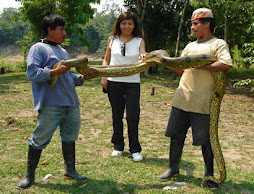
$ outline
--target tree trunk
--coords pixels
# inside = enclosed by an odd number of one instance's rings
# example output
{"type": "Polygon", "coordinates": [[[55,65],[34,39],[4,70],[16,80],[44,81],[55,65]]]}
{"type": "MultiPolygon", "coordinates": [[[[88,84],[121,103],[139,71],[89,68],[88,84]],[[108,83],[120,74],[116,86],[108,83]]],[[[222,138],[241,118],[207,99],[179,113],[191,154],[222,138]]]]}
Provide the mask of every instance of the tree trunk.
{"type": "Polygon", "coordinates": [[[183,10],[183,12],[180,22],[178,30],[178,34],[176,46],[175,56],[176,58],[179,54],[180,40],[182,29],[183,24],[186,13],[187,7],[189,3],[189,0],[186,0],[183,10]]]}
{"type": "Polygon", "coordinates": [[[226,6],[225,13],[225,24],[224,35],[224,39],[227,43],[228,39],[228,9],[226,6]]]}
{"type": "MultiPolygon", "coordinates": [[[[147,5],[148,0],[140,1],[142,0],[136,0],[136,4],[135,2],[136,8],[138,13],[140,14],[138,18],[139,22],[140,29],[142,33],[142,36],[145,42],[146,50],[146,51],[150,51],[150,50],[146,34],[143,26],[145,15],[145,9],[147,5]]],[[[149,70],[145,70],[144,74],[147,76],[148,74],[149,76],[149,70]]]]}

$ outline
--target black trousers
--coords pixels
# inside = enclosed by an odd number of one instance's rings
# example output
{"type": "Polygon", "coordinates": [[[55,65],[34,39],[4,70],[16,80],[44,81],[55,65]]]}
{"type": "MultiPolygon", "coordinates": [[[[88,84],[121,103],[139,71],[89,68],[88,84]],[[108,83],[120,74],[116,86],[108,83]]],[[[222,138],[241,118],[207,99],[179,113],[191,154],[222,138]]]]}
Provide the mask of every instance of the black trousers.
{"type": "Polygon", "coordinates": [[[125,145],[124,141],[123,128],[123,121],[124,111],[126,107],[126,117],[128,129],[129,149],[130,153],[141,152],[141,146],[139,140],[138,128],[140,116],[140,83],[132,83],[116,82],[108,81],[108,97],[111,104],[112,109],[113,129],[113,135],[111,141],[114,145],[114,149],[119,151],[123,151],[125,145]]]}
{"type": "Polygon", "coordinates": [[[210,115],[208,114],[202,114],[184,111],[175,107],[172,107],[170,116],[167,127],[165,136],[170,137],[181,140],[184,140],[188,130],[190,126],[192,129],[193,145],[206,145],[210,144],[209,129],[210,115]]]}

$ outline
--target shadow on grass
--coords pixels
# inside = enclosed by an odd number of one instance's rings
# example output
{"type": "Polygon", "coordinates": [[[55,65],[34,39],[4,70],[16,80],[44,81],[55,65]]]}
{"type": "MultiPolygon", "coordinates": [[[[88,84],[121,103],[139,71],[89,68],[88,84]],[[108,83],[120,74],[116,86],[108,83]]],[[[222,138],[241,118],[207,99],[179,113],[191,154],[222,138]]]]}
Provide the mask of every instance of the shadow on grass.
{"type": "Polygon", "coordinates": [[[73,181],[73,183],[67,184],[61,184],[55,183],[57,184],[50,183],[44,184],[38,183],[34,183],[34,187],[35,186],[48,190],[53,193],[61,192],[68,193],[110,193],[114,194],[131,193],[136,193],[140,191],[157,190],[163,191],[163,188],[172,184],[172,182],[184,182],[188,184],[186,185],[190,184],[194,186],[200,187],[202,179],[191,176],[178,175],[178,176],[172,178],[168,181],[166,181],[154,184],[142,184],[142,185],[123,183],[117,183],[116,181],[108,180],[101,180],[89,179],[85,181],[73,181]]]}
{"type": "MultiPolygon", "coordinates": [[[[72,180],[68,183],[51,183],[49,182],[44,184],[35,182],[32,186],[42,188],[40,189],[48,190],[48,192],[53,193],[63,192],[64,193],[108,193],[116,194],[125,193],[137,193],[143,191],[154,191],[158,190],[162,192],[164,187],[169,186],[175,182],[185,182],[189,189],[199,187],[201,187],[202,177],[198,178],[193,176],[193,172],[196,167],[192,164],[183,160],[180,169],[182,171],[186,171],[187,175],[180,174],[177,176],[173,177],[169,180],[153,184],[154,183],[148,184],[139,184],[119,183],[116,181],[108,180],[104,180],[88,179],[84,181],[78,181],[72,180]]],[[[238,184],[231,181],[226,181],[218,186],[221,188],[217,190],[208,190],[204,184],[204,192],[213,193],[253,193],[254,189],[254,184],[249,182],[245,182],[238,184]]],[[[183,189],[182,191],[187,190],[183,189]]]]}
{"type": "Polygon", "coordinates": [[[69,184],[54,184],[50,183],[44,184],[38,183],[34,183],[34,186],[40,187],[48,190],[53,193],[57,192],[57,191],[69,193],[115,193],[113,194],[122,193],[135,193],[136,188],[137,189],[143,189],[140,186],[132,184],[126,184],[120,183],[119,185],[116,181],[106,180],[102,180],[88,179],[84,181],[80,181],[70,180],[73,182],[69,184]]]}
{"type": "Polygon", "coordinates": [[[12,87],[14,85],[24,83],[28,83],[29,81],[26,75],[26,73],[10,73],[6,74],[0,75],[0,93],[2,93],[9,92],[9,91],[12,87]]]}

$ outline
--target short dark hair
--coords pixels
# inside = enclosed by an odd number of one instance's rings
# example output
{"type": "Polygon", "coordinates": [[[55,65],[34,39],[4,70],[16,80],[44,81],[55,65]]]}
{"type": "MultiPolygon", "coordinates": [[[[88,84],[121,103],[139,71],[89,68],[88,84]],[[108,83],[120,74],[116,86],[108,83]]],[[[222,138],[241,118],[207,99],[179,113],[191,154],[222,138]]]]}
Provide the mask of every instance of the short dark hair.
{"type": "Polygon", "coordinates": [[[136,37],[140,37],[142,36],[138,26],[138,22],[136,17],[134,13],[130,11],[127,11],[125,12],[121,14],[120,14],[115,23],[113,27],[113,30],[112,35],[115,36],[120,36],[121,33],[120,24],[123,20],[133,20],[134,24],[134,29],[132,33],[133,36],[136,37]]]}
{"type": "Polygon", "coordinates": [[[210,29],[213,34],[215,26],[215,22],[214,18],[199,18],[198,20],[203,24],[207,22],[211,23],[210,24],[210,29]]]}
{"type": "Polygon", "coordinates": [[[42,21],[42,31],[44,36],[47,36],[48,34],[48,27],[49,27],[54,30],[58,26],[65,26],[65,19],[61,16],[57,14],[51,14],[46,16],[45,16],[42,21]]]}

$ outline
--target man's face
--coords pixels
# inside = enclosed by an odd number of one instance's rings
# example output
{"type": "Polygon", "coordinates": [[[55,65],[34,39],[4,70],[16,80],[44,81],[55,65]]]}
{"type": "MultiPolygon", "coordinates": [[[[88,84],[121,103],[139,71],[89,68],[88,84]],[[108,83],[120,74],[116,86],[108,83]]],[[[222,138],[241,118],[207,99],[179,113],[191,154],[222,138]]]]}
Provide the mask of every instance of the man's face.
{"type": "Polygon", "coordinates": [[[210,28],[209,23],[210,22],[207,22],[203,24],[197,19],[195,20],[193,20],[192,23],[191,29],[193,32],[196,38],[202,40],[205,36],[207,32],[207,28],[208,29],[210,28]]]}
{"type": "Polygon", "coordinates": [[[48,28],[48,36],[50,39],[52,41],[58,44],[60,44],[64,42],[65,41],[65,37],[67,33],[66,34],[65,27],[63,26],[57,26],[56,29],[52,30],[54,29],[48,28]]]}

